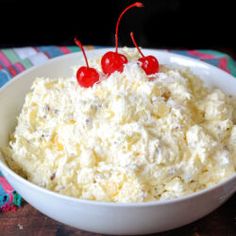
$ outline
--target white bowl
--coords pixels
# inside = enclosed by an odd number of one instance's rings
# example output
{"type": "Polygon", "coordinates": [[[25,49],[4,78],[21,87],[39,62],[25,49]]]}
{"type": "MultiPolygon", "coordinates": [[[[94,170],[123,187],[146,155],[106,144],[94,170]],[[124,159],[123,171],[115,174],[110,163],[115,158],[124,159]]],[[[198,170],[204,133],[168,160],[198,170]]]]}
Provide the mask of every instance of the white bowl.
{"type": "MultiPolygon", "coordinates": [[[[169,230],[192,222],[206,215],[218,207],[230,197],[236,190],[236,175],[218,185],[182,198],[174,200],[166,200],[144,203],[134,203],[128,204],[99,202],[86,200],[81,200],[55,193],[32,184],[15,173],[4,163],[3,158],[0,159],[0,169],[12,186],[21,194],[24,199],[41,212],[56,220],[83,230],[107,234],[145,234],[169,230]]],[[[70,67],[79,63],[82,59],[81,53],[75,53],[54,59],[40,66],[28,70],[17,76],[0,90],[0,147],[7,146],[9,135],[13,131],[16,124],[16,118],[20,111],[23,104],[25,95],[29,90],[34,79],[39,76],[50,77],[58,77],[71,76],[72,74],[70,67]]],[[[144,50],[145,55],[152,54],[156,56],[162,64],[169,64],[190,67],[193,72],[198,75],[210,86],[217,86],[227,93],[232,94],[236,94],[236,80],[230,75],[215,67],[193,59],[171,53],[154,50],[144,50]]],[[[102,54],[106,51],[105,49],[88,52],[88,58],[102,54]]]]}

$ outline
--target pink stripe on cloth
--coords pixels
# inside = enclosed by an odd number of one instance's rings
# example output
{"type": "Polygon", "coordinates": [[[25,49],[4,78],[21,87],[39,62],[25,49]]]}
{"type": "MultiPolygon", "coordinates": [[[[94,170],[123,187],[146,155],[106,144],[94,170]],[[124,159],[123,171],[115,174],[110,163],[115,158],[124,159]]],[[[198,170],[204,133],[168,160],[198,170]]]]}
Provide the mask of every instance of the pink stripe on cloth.
{"type": "Polygon", "coordinates": [[[11,65],[11,63],[8,59],[4,54],[4,53],[0,51],[0,61],[7,67],[11,65]]]}
{"type": "Polygon", "coordinates": [[[227,67],[227,63],[228,65],[227,60],[226,58],[222,58],[220,59],[219,60],[219,67],[225,71],[229,73],[230,73],[229,69],[227,67]]]}
{"type": "Polygon", "coordinates": [[[71,52],[67,47],[59,47],[62,52],[62,53],[67,54],[71,52]]]}
{"type": "Polygon", "coordinates": [[[13,188],[7,181],[5,178],[0,176],[0,185],[3,186],[4,189],[7,194],[8,194],[9,198],[8,204],[10,205],[12,203],[14,198],[13,193],[14,189],[13,188]]]}
{"type": "Polygon", "coordinates": [[[0,176],[0,184],[3,186],[5,191],[8,192],[12,192],[14,189],[13,188],[7,181],[4,177],[0,176]]]}
{"type": "Polygon", "coordinates": [[[213,59],[216,57],[214,55],[206,54],[207,53],[202,53],[196,50],[189,50],[188,53],[190,55],[199,57],[201,59],[205,60],[209,59],[213,59]]]}

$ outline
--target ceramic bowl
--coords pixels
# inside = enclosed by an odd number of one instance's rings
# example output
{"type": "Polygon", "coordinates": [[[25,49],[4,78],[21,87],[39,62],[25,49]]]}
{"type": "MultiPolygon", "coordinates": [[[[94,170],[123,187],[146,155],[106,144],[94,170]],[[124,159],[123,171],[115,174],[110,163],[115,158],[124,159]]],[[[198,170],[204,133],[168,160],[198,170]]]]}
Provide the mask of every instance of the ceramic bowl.
{"type": "MultiPolygon", "coordinates": [[[[187,196],[173,200],[165,200],[143,203],[113,203],[82,200],[62,195],[37,186],[31,183],[15,173],[6,165],[2,157],[0,159],[0,168],[5,177],[10,183],[22,196],[27,202],[44,214],[58,221],[83,230],[106,234],[145,234],[169,230],[192,222],[206,215],[218,207],[228,199],[236,190],[236,174],[229,179],[215,186],[187,196]]],[[[0,147],[6,146],[8,142],[9,136],[13,131],[16,124],[16,118],[20,112],[26,94],[29,90],[35,78],[40,76],[47,77],[63,77],[72,76],[73,71],[69,68],[83,61],[81,53],[75,53],[51,60],[40,66],[32,68],[18,75],[0,90],[0,147]]],[[[148,55],[151,54],[156,56],[159,60],[161,64],[165,64],[177,66],[187,66],[196,74],[210,86],[216,86],[229,94],[236,94],[236,79],[225,72],[215,67],[197,60],[163,51],[151,50],[144,50],[144,54],[148,55]]],[[[88,58],[95,57],[104,53],[107,49],[101,49],[88,52],[88,58]]]]}

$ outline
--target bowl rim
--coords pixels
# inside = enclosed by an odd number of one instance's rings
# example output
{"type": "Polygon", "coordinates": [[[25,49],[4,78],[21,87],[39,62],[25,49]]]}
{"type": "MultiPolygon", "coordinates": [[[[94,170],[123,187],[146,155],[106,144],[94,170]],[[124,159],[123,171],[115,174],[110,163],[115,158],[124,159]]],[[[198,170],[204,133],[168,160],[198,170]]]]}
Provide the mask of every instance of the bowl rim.
{"type": "MultiPolygon", "coordinates": [[[[0,160],[0,170],[4,170],[5,172],[9,174],[19,182],[24,185],[30,188],[41,192],[46,195],[48,194],[57,198],[61,198],[62,200],[75,202],[76,203],[87,204],[96,206],[113,207],[147,207],[165,205],[169,205],[181,202],[188,201],[206,194],[215,190],[222,187],[228,183],[235,180],[236,182],[236,173],[220,182],[214,185],[196,192],[183,196],[172,199],[168,199],[154,200],[146,202],[114,202],[102,201],[90,200],[82,199],[62,194],[42,187],[33,183],[19,175],[10,168],[7,164],[0,160]]],[[[26,74],[30,73],[36,69],[40,69],[46,65],[49,65],[58,61],[64,60],[68,57],[74,56],[73,57],[79,56],[83,53],[81,51],[77,52],[73,52],[66,55],[62,55],[55,58],[49,60],[43,64],[34,66],[22,72],[17,75],[12,79],[4,84],[0,89],[0,95],[6,89],[18,80],[23,78],[26,74]]],[[[167,55],[177,57],[181,59],[188,60],[198,64],[217,71],[232,79],[236,78],[232,75],[215,66],[199,60],[194,58],[189,57],[171,52],[163,50],[151,49],[143,49],[143,53],[148,53],[155,52],[160,53],[164,55],[167,54],[167,55]]],[[[92,50],[87,52],[89,56],[89,54],[94,54],[98,53],[98,55],[109,50],[113,50],[113,48],[107,47],[92,50]]]]}

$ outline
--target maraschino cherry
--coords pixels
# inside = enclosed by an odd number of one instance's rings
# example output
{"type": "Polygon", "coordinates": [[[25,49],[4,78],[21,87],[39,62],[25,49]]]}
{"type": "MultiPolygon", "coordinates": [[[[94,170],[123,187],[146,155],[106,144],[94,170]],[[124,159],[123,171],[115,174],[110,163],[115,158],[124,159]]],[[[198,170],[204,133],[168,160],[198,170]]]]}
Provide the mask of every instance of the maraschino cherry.
{"type": "Polygon", "coordinates": [[[78,47],[80,47],[81,50],[83,54],[86,64],[86,66],[81,66],[78,70],[76,74],[77,80],[80,86],[85,87],[85,88],[92,87],[98,80],[99,82],[99,74],[96,69],[89,67],[88,61],[82,43],[76,38],[74,38],[74,41],[78,47]]]}
{"type": "Polygon", "coordinates": [[[149,75],[154,74],[158,72],[159,70],[159,63],[155,56],[150,55],[148,56],[144,56],[144,55],[138,46],[136,41],[135,41],[133,32],[131,32],[130,35],[133,42],[133,43],[142,57],[137,60],[140,62],[142,68],[148,76],[149,75]]]}
{"type": "Polygon", "coordinates": [[[104,74],[109,75],[116,71],[122,72],[124,67],[124,64],[128,63],[128,59],[123,55],[119,53],[118,52],[118,34],[119,26],[121,19],[126,12],[130,9],[134,7],[143,7],[143,4],[140,2],[135,2],[124,9],[122,13],[120,15],[117,21],[116,26],[115,41],[115,45],[116,49],[115,52],[110,51],[103,55],[101,62],[102,69],[104,74]]]}

